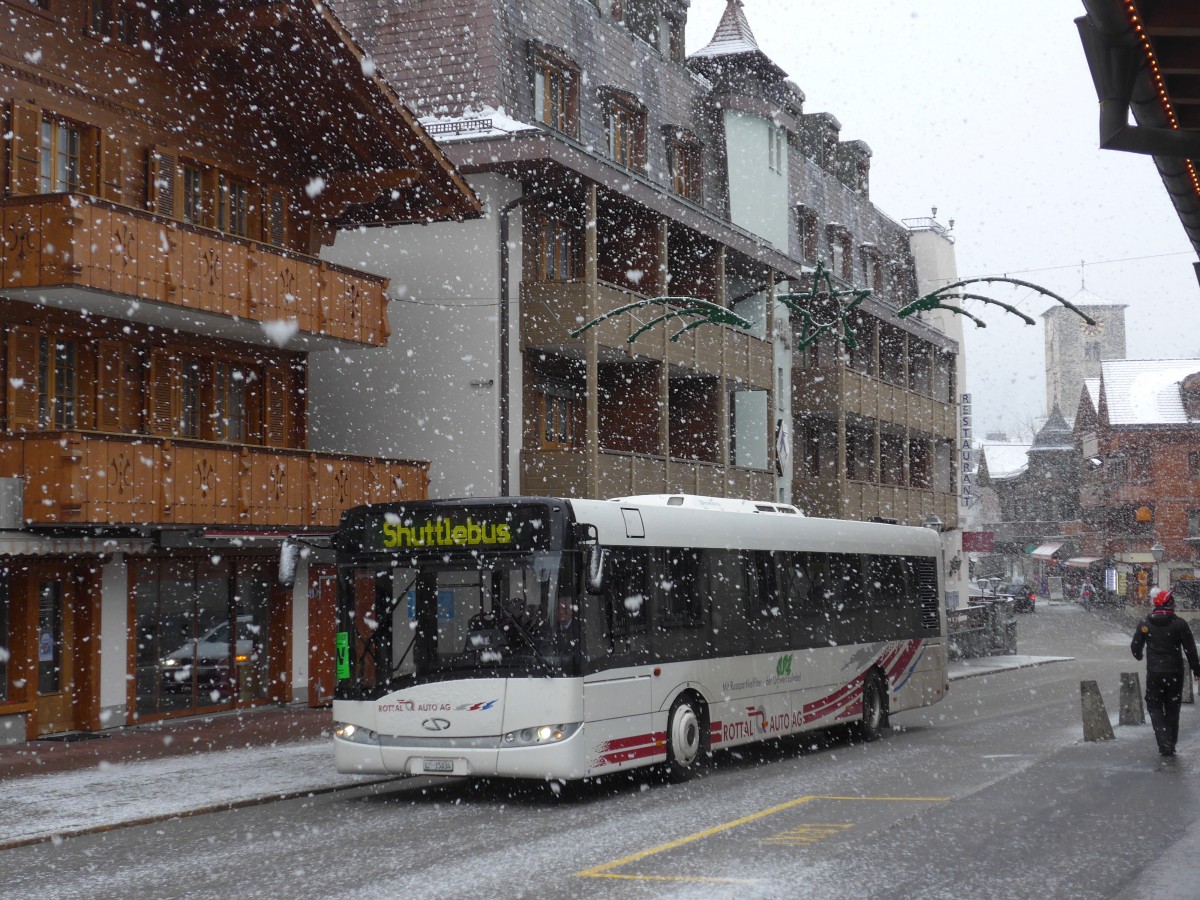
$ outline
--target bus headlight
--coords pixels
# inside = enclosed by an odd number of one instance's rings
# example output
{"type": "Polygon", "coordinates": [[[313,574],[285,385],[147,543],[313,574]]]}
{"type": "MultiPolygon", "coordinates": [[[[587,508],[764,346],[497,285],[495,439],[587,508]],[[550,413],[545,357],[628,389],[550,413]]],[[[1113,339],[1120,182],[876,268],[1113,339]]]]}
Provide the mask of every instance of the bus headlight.
{"type": "Polygon", "coordinates": [[[336,737],[349,742],[367,744],[374,744],[378,742],[378,736],[375,731],[349,723],[335,723],[334,732],[336,737]]]}
{"type": "Polygon", "coordinates": [[[572,736],[580,727],[581,723],[561,724],[536,726],[506,733],[503,737],[502,746],[509,747],[527,746],[560,742],[572,736]]]}

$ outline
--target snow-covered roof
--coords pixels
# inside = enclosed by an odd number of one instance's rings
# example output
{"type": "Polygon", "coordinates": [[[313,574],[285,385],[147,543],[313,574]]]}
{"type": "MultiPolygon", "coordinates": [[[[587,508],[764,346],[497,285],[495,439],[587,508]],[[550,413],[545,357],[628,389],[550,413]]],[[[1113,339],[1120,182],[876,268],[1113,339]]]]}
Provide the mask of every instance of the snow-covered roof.
{"type": "Polygon", "coordinates": [[[471,111],[458,116],[427,116],[419,120],[429,135],[441,144],[461,141],[500,137],[521,132],[538,130],[536,126],[514,119],[506,114],[503,107],[497,109],[486,106],[477,111],[471,111]]]}
{"type": "Polygon", "coordinates": [[[1103,361],[1100,365],[1109,423],[1113,425],[1155,425],[1188,424],[1190,420],[1185,411],[1180,391],[1180,382],[1189,375],[1200,372],[1200,359],[1126,359],[1103,361]]]}
{"type": "Polygon", "coordinates": [[[980,451],[986,458],[989,477],[993,479],[1013,477],[1022,473],[1027,468],[1029,451],[1032,445],[1027,442],[981,442],[979,446],[980,451]]]}
{"type": "Polygon", "coordinates": [[[1088,396],[1095,410],[1099,408],[1100,383],[1100,378],[1086,378],[1083,383],[1088,393],[1088,396]]]}

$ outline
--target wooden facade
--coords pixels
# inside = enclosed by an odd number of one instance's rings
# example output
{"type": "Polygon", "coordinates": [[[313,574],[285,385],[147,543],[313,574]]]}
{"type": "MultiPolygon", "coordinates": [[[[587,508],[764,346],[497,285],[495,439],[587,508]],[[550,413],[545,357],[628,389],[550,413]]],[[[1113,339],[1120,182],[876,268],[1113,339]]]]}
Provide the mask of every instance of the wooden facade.
{"type": "Polygon", "coordinates": [[[0,41],[0,107],[4,120],[0,164],[0,504],[0,681],[0,742],[305,696],[304,666],[293,665],[292,645],[307,646],[307,636],[291,634],[293,594],[274,585],[272,536],[332,529],[350,505],[425,497],[429,480],[425,462],[308,450],[308,353],[387,344],[387,278],[315,258],[337,229],[354,225],[463,219],[481,213],[478,200],[325,5],[307,0],[273,3],[86,3],[76,0],[4,3],[7,27],[0,41]],[[126,677],[101,676],[99,646],[126,648],[126,677]],[[199,648],[226,642],[225,660],[205,660],[199,648]]]}

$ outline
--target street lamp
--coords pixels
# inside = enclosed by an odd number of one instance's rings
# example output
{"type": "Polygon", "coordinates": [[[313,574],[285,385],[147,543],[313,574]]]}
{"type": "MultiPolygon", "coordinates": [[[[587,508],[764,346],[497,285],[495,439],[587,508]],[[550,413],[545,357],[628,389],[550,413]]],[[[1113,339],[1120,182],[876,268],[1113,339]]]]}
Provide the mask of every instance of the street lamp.
{"type": "Polygon", "coordinates": [[[1154,561],[1153,587],[1158,587],[1160,580],[1159,567],[1165,552],[1165,548],[1160,541],[1156,541],[1154,545],[1149,549],[1154,561]]]}

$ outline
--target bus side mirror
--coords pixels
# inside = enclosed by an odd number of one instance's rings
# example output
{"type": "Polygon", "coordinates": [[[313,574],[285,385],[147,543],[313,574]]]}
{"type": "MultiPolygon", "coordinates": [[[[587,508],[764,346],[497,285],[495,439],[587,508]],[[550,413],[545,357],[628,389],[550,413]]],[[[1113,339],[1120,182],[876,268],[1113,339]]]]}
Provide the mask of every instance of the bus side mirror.
{"type": "Polygon", "coordinates": [[[588,593],[599,594],[604,591],[604,572],[607,550],[597,545],[591,545],[586,552],[585,586],[588,593]]]}
{"type": "Polygon", "coordinates": [[[285,539],[281,545],[277,579],[279,584],[285,587],[291,587],[295,585],[297,567],[302,551],[301,545],[289,539],[285,539]]]}

